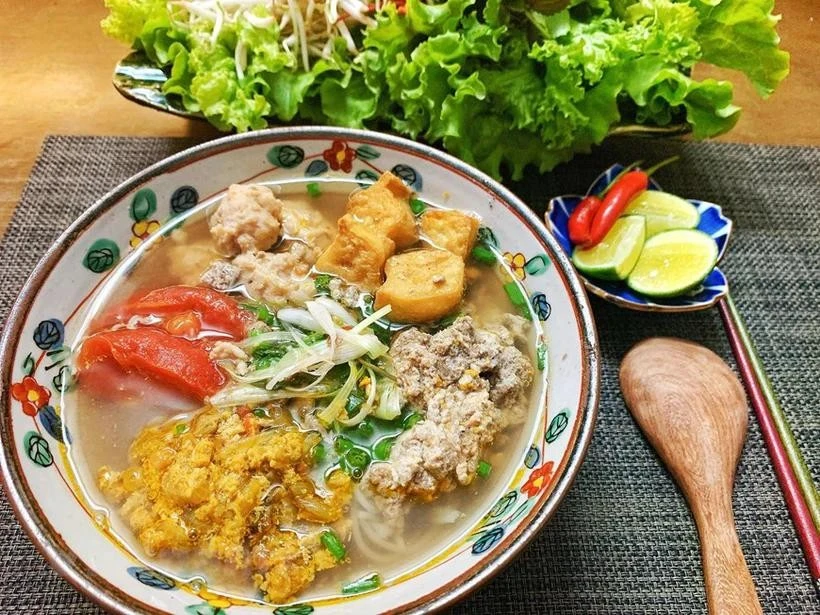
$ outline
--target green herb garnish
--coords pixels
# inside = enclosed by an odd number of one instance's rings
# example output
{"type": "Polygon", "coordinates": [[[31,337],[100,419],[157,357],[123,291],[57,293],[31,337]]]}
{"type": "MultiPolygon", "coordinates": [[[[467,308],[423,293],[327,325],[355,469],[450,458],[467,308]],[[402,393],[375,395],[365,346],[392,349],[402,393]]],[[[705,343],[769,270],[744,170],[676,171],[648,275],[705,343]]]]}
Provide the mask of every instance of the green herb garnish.
{"type": "Polygon", "coordinates": [[[332,276],[327,274],[317,274],[314,279],[314,286],[315,290],[318,295],[329,295],[330,291],[329,284],[332,279],[332,276]]]}

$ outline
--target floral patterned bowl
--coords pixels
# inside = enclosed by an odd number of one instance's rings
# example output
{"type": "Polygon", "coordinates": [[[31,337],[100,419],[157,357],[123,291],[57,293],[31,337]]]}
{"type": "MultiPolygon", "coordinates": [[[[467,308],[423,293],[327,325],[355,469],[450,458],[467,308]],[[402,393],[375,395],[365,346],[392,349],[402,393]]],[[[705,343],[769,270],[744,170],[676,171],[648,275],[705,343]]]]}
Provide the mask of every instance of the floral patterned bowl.
{"type": "Polygon", "coordinates": [[[316,127],[276,129],[221,139],[188,150],[152,166],[115,189],[85,212],[44,256],[20,294],[2,335],[2,417],[0,432],[2,472],[8,498],[33,542],[55,569],[104,608],[117,613],[172,613],[182,615],[237,615],[259,613],[297,615],[357,612],[427,612],[458,600],[501,569],[553,515],[579,469],[594,427],[599,391],[599,352],[591,311],[581,283],[559,245],[526,206],[503,187],[459,161],[423,145],[371,132],[316,127]],[[273,605],[221,595],[192,580],[164,575],[104,530],[105,520],[95,515],[77,481],[66,450],[71,439],[62,424],[61,392],[72,385],[71,343],[95,292],[118,267],[126,267],[141,253],[137,248],[167,223],[218,198],[232,182],[336,177],[371,183],[382,170],[392,170],[429,201],[475,210],[484,219],[483,240],[496,244],[510,262],[524,261],[514,270],[528,291],[510,297],[535,314],[538,372],[535,385],[539,396],[508,468],[499,468],[488,505],[468,511],[466,529],[434,558],[385,581],[379,590],[342,599],[305,595],[295,604],[273,605]]]}
{"type": "MultiPolygon", "coordinates": [[[[671,298],[649,298],[633,291],[623,282],[611,282],[589,278],[580,273],[587,289],[592,293],[619,306],[644,311],[682,312],[704,309],[712,306],[729,292],[726,275],[716,266],[698,288],[685,295],[671,298]]],[[[696,207],[700,216],[697,228],[714,239],[718,248],[718,263],[723,258],[732,229],[732,221],[723,214],[720,206],[704,201],[688,199],[696,207]]],[[[567,256],[571,256],[573,247],[569,238],[568,225],[569,217],[584,197],[579,195],[567,195],[552,198],[548,204],[545,216],[548,226],[567,256]]],[[[586,195],[600,193],[625,167],[616,163],[599,176],[589,188],[586,195]]],[[[650,190],[662,190],[661,186],[650,177],[650,190]]]]}

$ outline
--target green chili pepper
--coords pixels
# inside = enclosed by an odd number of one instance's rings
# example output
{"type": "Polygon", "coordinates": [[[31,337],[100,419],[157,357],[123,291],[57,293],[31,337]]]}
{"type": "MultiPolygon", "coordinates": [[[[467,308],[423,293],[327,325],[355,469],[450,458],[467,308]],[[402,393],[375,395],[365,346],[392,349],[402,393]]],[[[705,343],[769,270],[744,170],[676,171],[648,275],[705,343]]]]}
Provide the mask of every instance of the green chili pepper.
{"type": "Polygon", "coordinates": [[[321,195],[321,189],[319,183],[315,182],[308,182],[306,188],[308,193],[311,197],[315,198],[321,195]]]}
{"type": "Polygon", "coordinates": [[[322,532],[320,540],[323,545],[334,557],[338,561],[344,560],[346,553],[346,548],[342,542],[332,530],[327,530],[322,532]]]}

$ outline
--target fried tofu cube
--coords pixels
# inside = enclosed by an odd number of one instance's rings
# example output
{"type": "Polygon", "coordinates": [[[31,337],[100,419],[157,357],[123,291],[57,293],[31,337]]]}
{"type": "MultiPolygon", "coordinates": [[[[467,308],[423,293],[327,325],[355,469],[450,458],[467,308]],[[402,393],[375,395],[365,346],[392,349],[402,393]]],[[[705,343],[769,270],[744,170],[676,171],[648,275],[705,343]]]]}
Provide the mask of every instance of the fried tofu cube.
{"type": "Polygon", "coordinates": [[[338,233],[332,242],[318,258],[315,265],[319,271],[339,276],[347,282],[372,292],[381,284],[383,271],[386,261],[395,252],[395,243],[379,230],[358,221],[351,215],[347,214],[338,220],[338,233]]]}
{"type": "Polygon", "coordinates": [[[480,221],[477,217],[456,210],[428,209],[421,218],[421,230],[428,240],[437,247],[448,251],[459,256],[463,259],[467,258],[475,244],[480,221]]]}
{"type": "Polygon", "coordinates": [[[409,247],[418,241],[418,232],[415,218],[409,204],[412,192],[403,181],[391,173],[385,171],[376,183],[350,196],[345,210],[358,220],[391,239],[399,250],[409,247]]]}
{"type": "Polygon", "coordinates": [[[374,305],[377,309],[389,304],[393,307],[389,318],[397,322],[420,323],[435,321],[452,312],[457,308],[463,296],[465,284],[465,262],[458,256],[448,251],[435,249],[423,249],[403,253],[389,258],[385,266],[386,281],[376,292],[374,305]]]}

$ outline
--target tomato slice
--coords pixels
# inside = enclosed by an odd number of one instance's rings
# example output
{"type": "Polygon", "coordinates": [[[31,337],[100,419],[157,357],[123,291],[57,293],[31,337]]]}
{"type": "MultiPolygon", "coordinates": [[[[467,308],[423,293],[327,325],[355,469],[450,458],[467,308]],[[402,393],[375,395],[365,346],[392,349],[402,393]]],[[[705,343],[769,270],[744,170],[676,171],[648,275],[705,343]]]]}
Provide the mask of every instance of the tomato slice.
{"type": "Polygon", "coordinates": [[[123,329],[98,333],[91,336],[84,341],[77,356],[78,377],[82,385],[84,375],[101,362],[113,361],[126,373],[136,372],[148,378],[164,384],[201,402],[208,396],[219,390],[225,384],[225,377],[203,348],[188,340],[173,336],[161,329],[145,327],[134,329],[123,329]]]}
{"type": "Polygon", "coordinates": [[[248,311],[241,308],[237,302],[222,293],[209,288],[179,285],[166,287],[151,291],[136,300],[120,306],[115,312],[117,320],[125,322],[134,315],[153,315],[158,316],[175,315],[184,312],[194,312],[199,315],[203,328],[224,332],[235,338],[244,337],[248,327],[254,320],[254,316],[248,311]]]}

